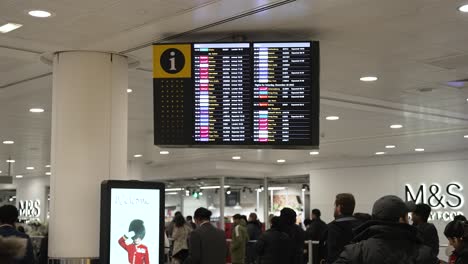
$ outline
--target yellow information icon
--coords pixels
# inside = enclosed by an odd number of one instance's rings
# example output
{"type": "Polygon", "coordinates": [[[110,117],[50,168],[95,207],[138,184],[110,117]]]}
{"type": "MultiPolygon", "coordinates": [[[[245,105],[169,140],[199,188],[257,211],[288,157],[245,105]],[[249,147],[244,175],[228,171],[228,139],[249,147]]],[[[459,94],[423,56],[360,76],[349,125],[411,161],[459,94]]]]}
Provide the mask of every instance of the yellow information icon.
{"type": "Polygon", "coordinates": [[[191,44],[154,44],[153,47],[153,78],[191,78],[191,44]]]}

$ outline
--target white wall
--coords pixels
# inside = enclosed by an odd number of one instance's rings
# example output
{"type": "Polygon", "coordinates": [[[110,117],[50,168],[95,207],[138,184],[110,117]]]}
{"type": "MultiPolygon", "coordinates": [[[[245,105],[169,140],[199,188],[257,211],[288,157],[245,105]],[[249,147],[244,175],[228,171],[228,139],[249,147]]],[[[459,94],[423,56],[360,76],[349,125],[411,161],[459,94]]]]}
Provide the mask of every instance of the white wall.
{"type": "Polygon", "coordinates": [[[30,178],[16,179],[15,180],[17,201],[16,205],[19,209],[19,201],[23,200],[24,201],[31,200],[35,201],[36,200],[40,200],[40,208],[41,210],[39,218],[42,222],[46,221],[48,210],[48,195],[46,191],[49,184],[49,177],[28,177],[30,178]]]}
{"type": "MultiPolygon", "coordinates": [[[[371,213],[373,203],[379,198],[385,195],[393,194],[405,199],[405,184],[411,184],[415,188],[421,184],[432,185],[430,184],[439,183],[443,189],[448,184],[454,182],[458,182],[462,184],[466,190],[468,187],[468,160],[464,160],[439,161],[371,166],[323,169],[319,169],[310,171],[311,207],[316,207],[321,209],[324,220],[329,221],[333,220],[333,206],[336,193],[348,192],[355,195],[357,204],[355,212],[362,212],[371,213]]],[[[448,222],[437,220],[433,222],[438,228],[441,244],[447,243],[446,239],[443,235],[443,230],[448,222]]],[[[468,216],[467,205],[458,210],[442,209],[439,211],[460,211],[468,216]]],[[[466,196],[466,192],[462,191],[461,195],[466,196]]],[[[445,201],[453,198],[447,197],[446,196],[445,201]]],[[[445,195],[443,191],[438,196],[445,195]]]]}

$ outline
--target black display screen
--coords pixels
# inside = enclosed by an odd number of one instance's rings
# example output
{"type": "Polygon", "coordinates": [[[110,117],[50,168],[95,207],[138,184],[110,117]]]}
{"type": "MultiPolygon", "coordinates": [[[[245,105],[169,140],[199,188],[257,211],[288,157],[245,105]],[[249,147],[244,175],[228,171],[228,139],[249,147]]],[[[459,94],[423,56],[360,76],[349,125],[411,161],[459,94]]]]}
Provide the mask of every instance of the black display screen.
{"type": "Polygon", "coordinates": [[[207,43],[173,44],[154,45],[154,67],[155,145],[174,147],[229,146],[259,148],[314,148],[319,146],[319,47],[318,42],[300,42],[207,43]]]}

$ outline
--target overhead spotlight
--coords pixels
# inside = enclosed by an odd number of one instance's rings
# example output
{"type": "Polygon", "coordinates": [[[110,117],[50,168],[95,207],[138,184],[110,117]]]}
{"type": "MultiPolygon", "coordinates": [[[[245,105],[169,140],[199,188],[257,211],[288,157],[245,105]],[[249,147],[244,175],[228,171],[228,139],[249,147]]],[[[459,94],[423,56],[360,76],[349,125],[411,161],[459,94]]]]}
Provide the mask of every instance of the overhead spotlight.
{"type": "Polygon", "coordinates": [[[5,161],[8,163],[15,163],[15,160],[10,159],[5,161]]]}
{"type": "Polygon", "coordinates": [[[460,6],[458,9],[459,11],[464,13],[468,13],[468,4],[467,4],[460,6]]]}
{"type": "Polygon", "coordinates": [[[9,145],[10,144],[14,144],[14,141],[10,140],[7,140],[3,141],[3,144],[9,145]]]}
{"type": "Polygon", "coordinates": [[[230,188],[228,188],[226,192],[227,195],[230,195],[232,193],[230,188]]]}
{"type": "Polygon", "coordinates": [[[127,93],[132,93],[134,91],[131,89],[127,89],[127,93]]]}
{"type": "Polygon", "coordinates": [[[160,155],[167,155],[171,153],[168,151],[160,151],[160,155]]]}
{"type": "Polygon", "coordinates": [[[418,152],[423,152],[426,150],[423,148],[415,148],[415,151],[418,152]]]}
{"type": "Polygon", "coordinates": [[[376,152],[375,155],[382,155],[386,154],[386,152],[376,152]]]}
{"type": "Polygon", "coordinates": [[[394,124],[390,126],[390,128],[395,129],[399,129],[403,128],[403,125],[399,124],[394,124]]]}
{"type": "Polygon", "coordinates": [[[43,113],[45,110],[41,108],[32,108],[28,110],[32,113],[43,113]]]}
{"type": "Polygon", "coordinates": [[[364,82],[370,82],[377,81],[378,79],[378,77],[372,76],[363,76],[365,77],[361,77],[360,80],[364,82]]]}
{"type": "Polygon", "coordinates": [[[50,12],[42,10],[32,10],[28,12],[29,15],[35,17],[42,18],[46,18],[51,16],[52,14],[50,12]]]}
{"type": "Polygon", "coordinates": [[[320,154],[319,151],[312,151],[308,154],[313,155],[319,155],[320,154]]]}
{"type": "Polygon", "coordinates": [[[326,120],[331,121],[335,121],[340,119],[340,117],[338,116],[328,116],[327,115],[326,120]]]}
{"type": "Polygon", "coordinates": [[[142,154],[135,154],[134,156],[135,158],[139,158],[143,156],[142,154]]]}
{"type": "Polygon", "coordinates": [[[199,190],[201,191],[198,192],[199,196],[203,196],[203,191],[199,190]]]}

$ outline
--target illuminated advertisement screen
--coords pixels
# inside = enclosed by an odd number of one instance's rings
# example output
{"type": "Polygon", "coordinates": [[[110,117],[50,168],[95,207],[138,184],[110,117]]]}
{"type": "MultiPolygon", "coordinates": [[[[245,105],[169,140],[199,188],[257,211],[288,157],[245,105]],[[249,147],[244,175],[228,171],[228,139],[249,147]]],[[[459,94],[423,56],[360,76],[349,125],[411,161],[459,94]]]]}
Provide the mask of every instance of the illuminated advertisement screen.
{"type": "Polygon", "coordinates": [[[164,184],[150,182],[120,181],[109,181],[102,184],[101,231],[101,262],[112,264],[162,264],[164,255],[163,234],[164,222],[162,209],[164,209],[164,184]]]}

